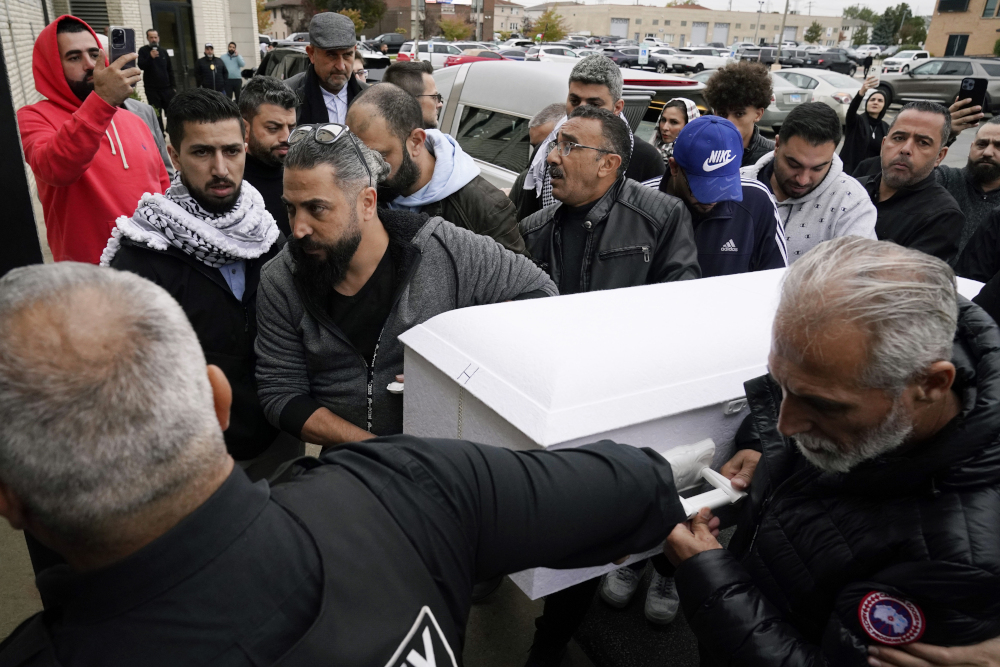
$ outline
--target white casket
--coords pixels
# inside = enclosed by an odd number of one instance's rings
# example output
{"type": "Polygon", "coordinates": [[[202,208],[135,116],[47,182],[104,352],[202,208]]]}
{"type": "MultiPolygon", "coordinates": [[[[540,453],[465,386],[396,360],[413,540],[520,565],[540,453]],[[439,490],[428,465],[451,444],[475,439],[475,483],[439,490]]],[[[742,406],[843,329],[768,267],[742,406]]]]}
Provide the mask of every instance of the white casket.
{"type": "MultiPolygon", "coordinates": [[[[402,334],[405,349],[404,431],[415,436],[457,438],[513,449],[574,447],[604,438],[661,452],[710,438],[717,444],[712,467],[717,468],[731,456],[735,432],[746,413],[743,383],[766,372],[772,322],[784,269],[468,308],[444,313],[402,334]]],[[[610,566],[558,573],[541,569],[512,576],[532,599],[609,570],[610,566]]],[[[959,290],[968,299],[978,293],[981,283],[960,279],[959,290]]]]}

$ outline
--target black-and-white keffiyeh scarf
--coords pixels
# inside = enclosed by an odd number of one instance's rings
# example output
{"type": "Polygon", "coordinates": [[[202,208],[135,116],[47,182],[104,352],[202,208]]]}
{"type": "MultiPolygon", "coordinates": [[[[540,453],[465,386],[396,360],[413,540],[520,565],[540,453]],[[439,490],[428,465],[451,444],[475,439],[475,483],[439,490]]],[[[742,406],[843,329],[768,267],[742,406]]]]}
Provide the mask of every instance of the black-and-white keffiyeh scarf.
{"type": "Polygon", "coordinates": [[[240,194],[233,208],[224,214],[211,214],[195,201],[181,181],[178,172],[164,195],[144,193],[133,216],[121,216],[116,221],[116,226],[101,257],[100,266],[108,266],[119,249],[122,236],[161,251],[173,246],[211,267],[217,268],[236,261],[257,258],[269,250],[280,234],[272,215],[266,210],[260,193],[246,181],[242,182],[240,194]]]}
{"type": "MultiPolygon", "coordinates": [[[[528,170],[522,187],[526,190],[534,189],[541,202],[543,208],[553,204],[555,200],[552,194],[552,188],[546,159],[553,143],[557,140],[559,130],[569,117],[565,116],[555,125],[553,130],[540,145],[533,158],[528,170]]],[[[623,114],[618,117],[624,122],[629,130],[631,148],[634,150],[634,136],[626,118],[623,114]]]]}
{"type": "MultiPolygon", "coordinates": [[[[662,140],[658,123],[654,136],[653,145],[658,151],[666,164],[668,159],[673,155],[674,142],[666,143],[662,140]]],[[[665,104],[669,105],[671,102],[678,101],[684,103],[686,111],[687,123],[701,116],[701,114],[694,102],[685,98],[672,98],[665,104]]],[[[668,107],[665,105],[664,110],[668,107]]]]}

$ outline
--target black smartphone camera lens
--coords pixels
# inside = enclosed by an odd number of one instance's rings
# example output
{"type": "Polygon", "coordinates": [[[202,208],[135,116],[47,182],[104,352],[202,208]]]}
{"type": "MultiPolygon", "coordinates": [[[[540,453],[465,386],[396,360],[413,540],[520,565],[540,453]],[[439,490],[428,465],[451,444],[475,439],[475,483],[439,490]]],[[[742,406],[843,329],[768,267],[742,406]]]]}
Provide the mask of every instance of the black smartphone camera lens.
{"type": "Polygon", "coordinates": [[[111,36],[112,45],[117,48],[123,48],[125,45],[125,33],[123,29],[114,29],[111,36]]]}

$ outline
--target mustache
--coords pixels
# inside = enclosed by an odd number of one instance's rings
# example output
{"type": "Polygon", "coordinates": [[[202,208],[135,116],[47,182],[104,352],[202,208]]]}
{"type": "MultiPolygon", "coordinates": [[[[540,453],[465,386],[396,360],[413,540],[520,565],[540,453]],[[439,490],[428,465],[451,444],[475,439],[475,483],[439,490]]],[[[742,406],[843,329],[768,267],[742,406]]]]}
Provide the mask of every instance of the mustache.
{"type": "Polygon", "coordinates": [[[217,185],[230,186],[235,187],[235,183],[231,180],[227,178],[218,177],[214,177],[206,186],[206,188],[210,188],[217,185]]]}
{"type": "Polygon", "coordinates": [[[904,165],[908,168],[912,170],[913,164],[911,160],[907,158],[903,157],[899,157],[891,162],[889,166],[891,167],[899,164],[904,165]]]}
{"type": "Polygon", "coordinates": [[[271,150],[289,149],[291,145],[287,142],[281,142],[279,143],[274,145],[271,150]]]}
{"type": "Polygon", "coordinates": [[[562,169],[557,165],[550,164],[548,168],[550,178],[554,178],[561,179],[564,177],[564,173],[562,169]]]}

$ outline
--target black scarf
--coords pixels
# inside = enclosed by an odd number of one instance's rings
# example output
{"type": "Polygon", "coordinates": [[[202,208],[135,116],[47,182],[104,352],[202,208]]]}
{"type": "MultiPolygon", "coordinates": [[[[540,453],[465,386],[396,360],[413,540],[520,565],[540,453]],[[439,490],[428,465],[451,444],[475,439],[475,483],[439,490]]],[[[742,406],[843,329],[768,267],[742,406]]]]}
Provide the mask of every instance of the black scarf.
{"type": "MultiPolygon", "coordinates": [[[[314,67],[311,63],[306,73],[305,98],[301,107],[301,114],[297,124],[329,123],[329,111],[326,105],[318,77],[315,72],[314,67]]],[[[347,100],[348,106],[363,88],[352,75],[347,81],[347,100]]]]}

